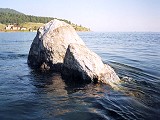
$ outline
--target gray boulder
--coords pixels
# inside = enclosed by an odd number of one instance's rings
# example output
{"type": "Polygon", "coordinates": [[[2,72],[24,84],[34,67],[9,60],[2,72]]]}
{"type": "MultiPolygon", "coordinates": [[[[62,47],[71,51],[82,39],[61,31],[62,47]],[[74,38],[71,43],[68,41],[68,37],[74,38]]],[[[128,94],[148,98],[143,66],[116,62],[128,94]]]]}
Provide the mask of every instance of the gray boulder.
{"type": "Polygon", "coordinates": [[[73,43],[85,45],[81,38],[78,36],[76,32],[72,26],[62,21],[60,21],[56,19],[55,19],[51,21],[38,29],[37,34],[33,41],[29,52],[28,59],[28,65],[32,67],[33,68],[40,68],[43,70],[47,70],[52,69],[50,70],[60,71],[67,48],[70,43],[73,43]]]}
{"type": "Polygon", "coordinates": [[[109,85],[113,86],[113,84],[119,82],[120,80],[119,78],[114,71],[109,65],[103,63],[101,59],[98,55],[87,48],[86,46],[78,44],[70,44],[67,49],[66,54],[64,60],[62,72],[62,76],[65,77],[70,78],[76,80],[83,80],[91,82],[91,81],[96,82],[109,84],[109,85]]]}
{"type": "Polygon", "coordinates": [[[36,68],[44,70],[52,70],[57,71],[61,73],[63,78],[64,77],[71,78],[71,79],[89,82],[94,81],[92,82],[97,82],[106,83],[113,86],[113,83],[116,83],[120,81],[119,77],[116,74],[112,68],[108,65],[103,63],[100,57],[96,54],[87,48],[82,40],[77,34],[73,27],[65,22],[54,19],[48,23],[38,29],[37,34],[33,41],[29,52],[28,59],[28,65],[32,67],[32,68],[36,68]]]}

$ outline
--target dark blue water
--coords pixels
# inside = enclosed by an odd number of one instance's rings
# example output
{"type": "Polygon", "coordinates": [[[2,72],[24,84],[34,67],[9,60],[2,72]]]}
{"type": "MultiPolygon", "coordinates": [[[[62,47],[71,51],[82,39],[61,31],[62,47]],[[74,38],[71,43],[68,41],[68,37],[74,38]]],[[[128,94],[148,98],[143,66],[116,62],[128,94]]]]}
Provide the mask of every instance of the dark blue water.
{"type": "Polygon", "coordinates": [[[79,84],[63,80],[59,73],[40,73],[29,68],[27,64],[27,56],[32,41],[36,33],[27,33],[0,33],[0,106],[0,120],[38,120],[42,119],[51,120],[93,120],[126,120],[133,120],[137,119],[144,120],[144,119],[151,120],[156,120],[160,119],[160,33],[98,33],[92,32],[78,33],[85,42],[87,46],[99,55],[100,55],[105,63],[109,63],[116,71],[121,78],[122,82],[114,89],[107,85],[101,84],[79,84]]]}

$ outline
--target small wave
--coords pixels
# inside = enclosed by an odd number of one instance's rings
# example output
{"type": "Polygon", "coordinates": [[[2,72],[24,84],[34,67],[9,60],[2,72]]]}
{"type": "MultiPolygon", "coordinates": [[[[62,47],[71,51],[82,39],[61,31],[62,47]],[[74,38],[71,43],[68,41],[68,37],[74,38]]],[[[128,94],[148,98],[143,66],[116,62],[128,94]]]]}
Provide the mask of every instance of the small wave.
{"type": "Polygon", "coordinates": [[[110,62],[111,64],[117,66],[122,67],[129,70],[140,71],[144,71],[142,69],[131,66],[129,66],[129,65],[116,62],[110,62]]]}
{"type": "Polygon", "coordinates": [[[10,54],[0,54],[0,60],[9,60],[23,58],[27,58],[28,55],[26,54],[16,54],[12,52],[8,53],[10,54]]]}
{"type": "Polygon", "coordinates": [[[8,43],[22,43],[29,42],[29,43],[33,41],[34,40],[7,40],[7,43],[6,41],[2,41],[4,42],[0,44],[6,43],[8,46],[8,43]]]}
{"type": "MultiPolygon", "coordinates": [[[[101,109],[101,112],[110,118],[115,119],[121,119],[126,120],[131,119],[129,120],[137,119],[137,116],[133,113],[131,112],[127,106],[123,106],[124,102],[124,99],[122,104],[121,102],[121,105],[118,105],[115,103],[119,101],[115,99],[117,98],[116,97],[112,98],[110,97],[106,99],[101,99],[97,101],[97,105],[95,107],[99,109],[100,111],[101,109]]],[[[122,98],[126,99],[125,98],[124,95],[122,98]]]]}
{"type": "Polygon", "coordinates": [[[155,83],[159,83],[160,79],[159,77],[148,72],[140,68],[134,67],[129,65],[116,62],[110,62],[111,65],[119,72],[122,77],[130,77],[135,79],[136,78],[137,80],[141,80],[139,81],[146,79],[144,80],[148,79],[147,80],[152,82],[155,83]]]}

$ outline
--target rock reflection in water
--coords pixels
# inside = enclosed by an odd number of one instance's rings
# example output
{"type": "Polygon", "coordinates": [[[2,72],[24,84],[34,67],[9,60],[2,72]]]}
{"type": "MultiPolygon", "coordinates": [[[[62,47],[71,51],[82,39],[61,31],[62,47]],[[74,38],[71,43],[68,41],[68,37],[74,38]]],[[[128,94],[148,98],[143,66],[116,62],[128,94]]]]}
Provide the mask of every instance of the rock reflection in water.
{"type": "Polygon", "coordinates": [[[45,108],[42,108],[44,113],[44,118],[63,118],[71,119],[76,117],[80,115],[77,114],[79,114],[85,118],[83,119],[90,119],[94,117],[96,118],[100,118],[100,117],[96,111],[93,104],[97,101],[95,100],[102,98],[106,89],[103,85],[99,84],[88,84],[78,83],[68,80],[64,80],[62,79],[60,74],[56,73],[35,73],[35,71],[32,75],[34,76],[33,86],[34,85],[36,90],[36,94],[40,93],[41,97],[40,95],[39,102],[42,103],[40,106],[45,108]],[[92,114],[92,116],[89,115],[92,114]]]}

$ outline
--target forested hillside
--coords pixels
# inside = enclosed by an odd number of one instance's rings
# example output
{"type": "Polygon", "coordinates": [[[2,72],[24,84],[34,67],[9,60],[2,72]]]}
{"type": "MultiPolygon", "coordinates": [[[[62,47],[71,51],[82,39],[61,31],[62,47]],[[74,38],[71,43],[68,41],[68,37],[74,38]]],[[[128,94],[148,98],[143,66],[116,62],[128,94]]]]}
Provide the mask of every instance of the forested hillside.
{"type": "MultiPolygon", "coordinates": [[[[46,23],[50,21],[51,20],[55,19],[56,18],[48,17],[41,17],[29,15],[26,15],[22,13],[12,9],[4,8],[0,8],[0,23],[3,24],[7,25],[8,24],[14,24],[16,23],[17,25],[21,25],[21,24],[30,22],[37,23],[46,23]]],[[[58,20],[64,21],[70,24],[78,31],[89,31],[89,29],[80,25],[75,24],[70,21],[64,19],[60,19],[58,20]]],[[[56,19],[58,19],[57,17],[56,19]]]]}
{"type": "MultiPolygon", "coordinates": [[[[16,23],[19,24],[27,22],[33,22],[42,23],[46,23],[55,18],[47,17],[41,17],[28,15],[22,14],[13,13],[9,12],[1,12],[0,10],[0,23],[4,24],[8,24],[8,23],[12,24],[16,23]]],[[[67,20],[62,19],[58,19],[64,21],[70,24],[71,24],[71,22],[67,20]]]]}

